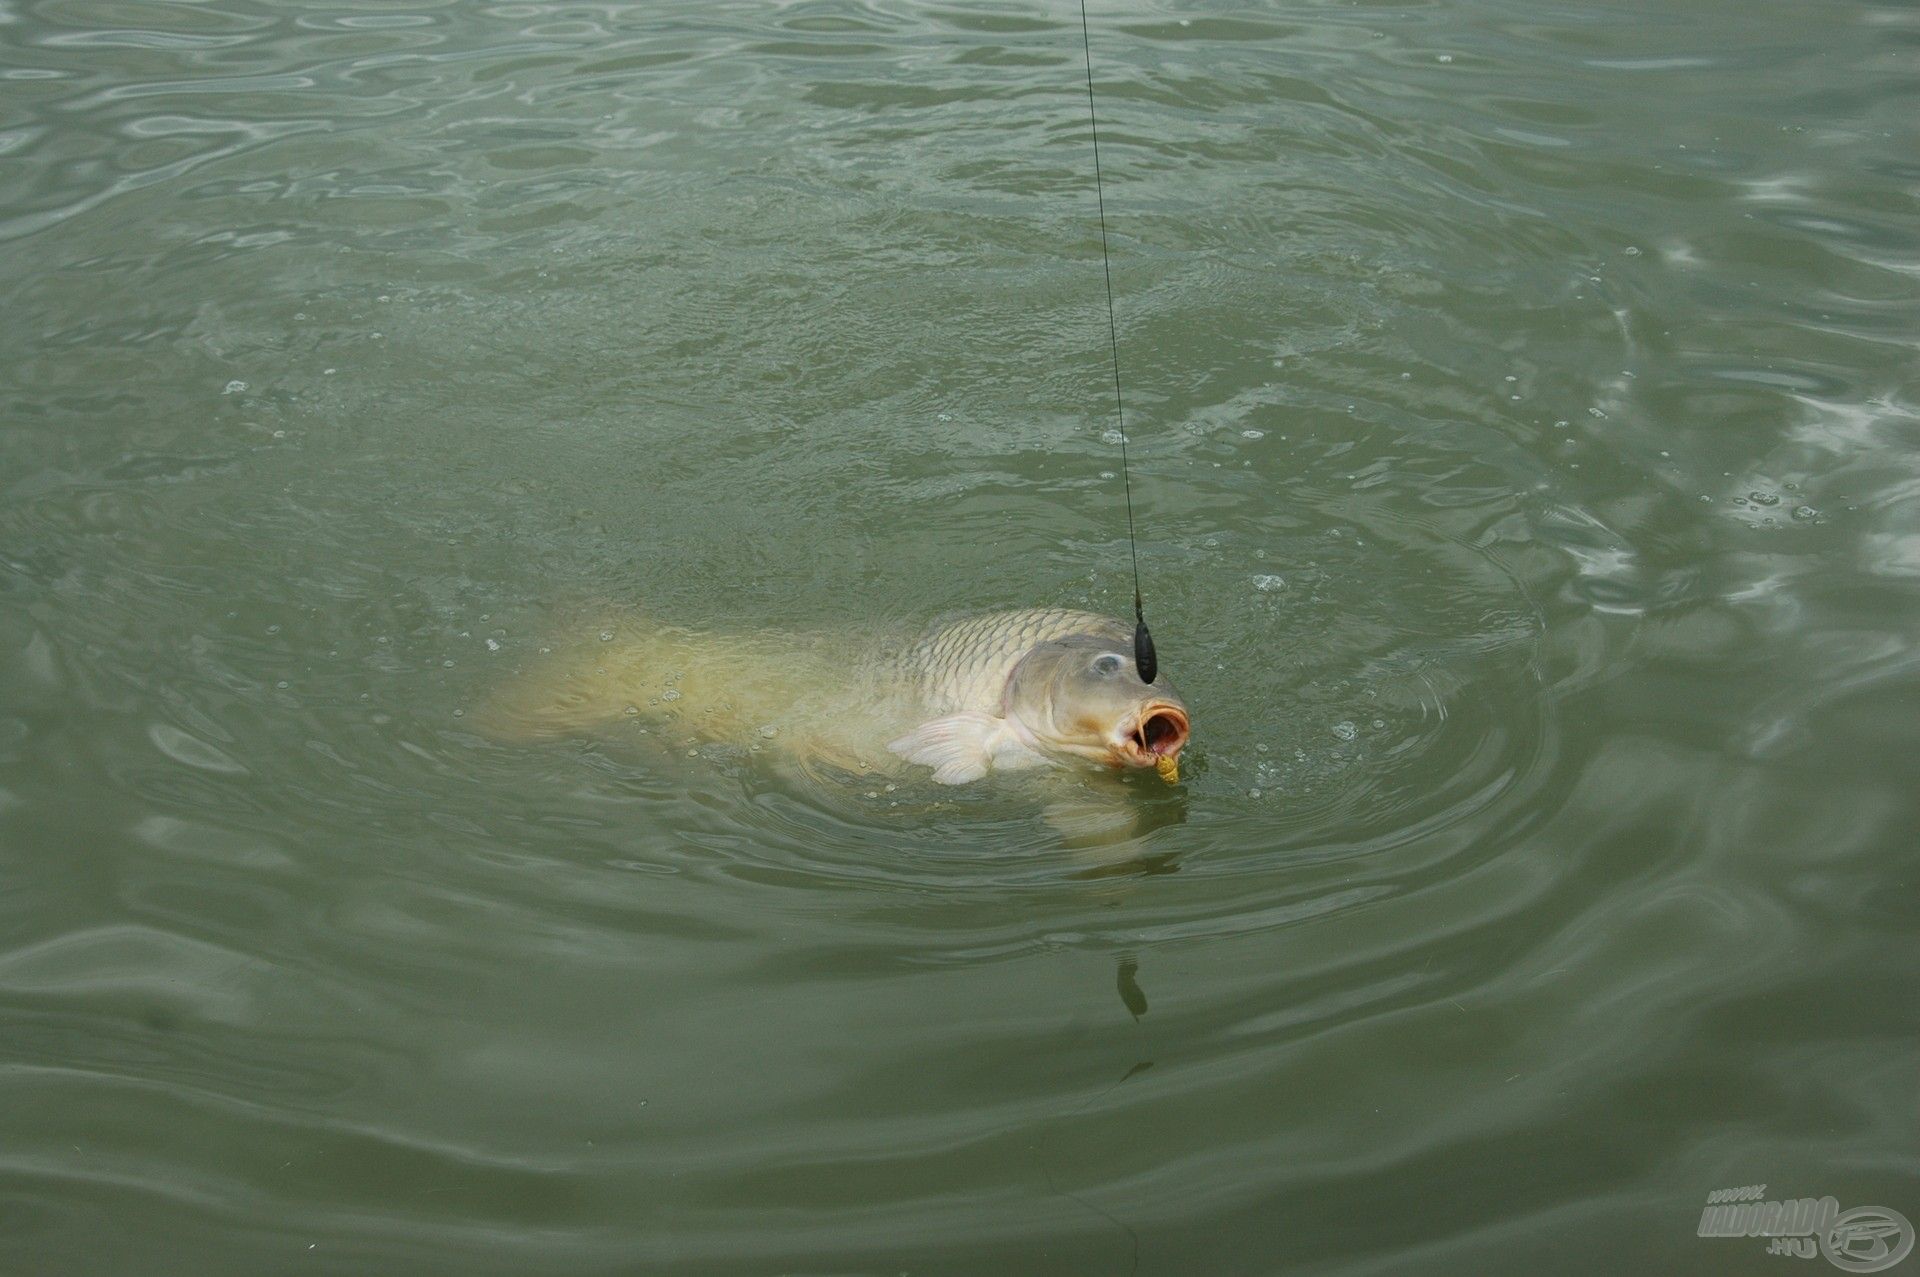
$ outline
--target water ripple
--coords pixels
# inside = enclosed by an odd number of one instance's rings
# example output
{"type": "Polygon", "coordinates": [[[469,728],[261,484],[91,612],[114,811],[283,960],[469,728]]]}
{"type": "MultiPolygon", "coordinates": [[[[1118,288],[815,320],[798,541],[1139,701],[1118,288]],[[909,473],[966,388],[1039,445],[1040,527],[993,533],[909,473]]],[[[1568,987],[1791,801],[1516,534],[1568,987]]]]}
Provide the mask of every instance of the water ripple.
{"type": "Polygon", "coordinates": [[[35,0],[0,9],[6,35],[0,430],[0,1216],[22,1271],[873,1270],[1141,1270],[1647,1269],[1736,1262],[1690,1226],[1703,1191],[1771,1178],[1905,1210],[1910,1045],[1884,1017],[1909,985],[1915,533],[1911,12],[1850,0],[1811,27],[1798,7],[1689,4],[1635,16],[1556,1],[1210,12],[1091,5],[1112,262],[1146,606],[1198,728],[1182,787],[1094,778],[1066,792],[796,773],[767,748],[698,745],[655,723],[527,746],[486,739],[472,712],[527,659],[610,616],[848,635],[847,651],[953,611],[1044,603],[1129,610],[1076,14],[1043,3],[417,4],[381,8],[35,0]]]}

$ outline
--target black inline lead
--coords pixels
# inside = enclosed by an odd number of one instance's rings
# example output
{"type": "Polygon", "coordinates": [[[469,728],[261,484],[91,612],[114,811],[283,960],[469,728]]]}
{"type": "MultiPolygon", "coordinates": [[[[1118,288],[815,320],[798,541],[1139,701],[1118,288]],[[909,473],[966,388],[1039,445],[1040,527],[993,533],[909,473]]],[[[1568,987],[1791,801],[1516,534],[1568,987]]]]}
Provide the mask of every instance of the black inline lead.
{"type": "Polygon", "coordinates": [[[1122,457],[1122,468],[1137,625],[1134,634],[1134,650],[1138,672],[1144,683],[1152,684],[1157,676],[1157,659],[1152,639],[1144,618],[1139,576],[1137,545],[1133,517],[1117,334],[1099,155],[1090,38],[1085,0],[1080,0],[1087,78],[1087,86],[1096,180],[1096,193],[1109,320],[1110,340],[1116,402],[1116,419],[1122,457]]]}

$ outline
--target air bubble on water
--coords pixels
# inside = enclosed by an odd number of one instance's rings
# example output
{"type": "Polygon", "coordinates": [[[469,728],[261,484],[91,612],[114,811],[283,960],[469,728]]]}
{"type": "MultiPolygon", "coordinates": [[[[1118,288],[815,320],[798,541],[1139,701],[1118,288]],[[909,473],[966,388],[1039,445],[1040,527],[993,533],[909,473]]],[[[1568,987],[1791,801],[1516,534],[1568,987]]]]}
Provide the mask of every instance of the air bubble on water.
{"type": "Polygon", "coordinates": [[[761,737],[769,739],[776,737],[778,728],[773,725],[763,725],[758,730],[761,737]]]}
{"type": "Polygon", "coordinates": [[[501,648],[501,644],[495,639],[489,638],[485,640],[487,650],[498,652],[501,648]]]}
{"type": "Polygon", "coordinates": [[[1104,480],[1112,480],[1118,476],[1112,471],[1100,471],[1100,477],[1104,480]]]}
{"type": "Polygon", "coordinates": [[[1453,56],[1449,54],[1441,54],[1437,56],[1436,61],[1443,64],[1450,64],[1453,60],[1453,56]]]}
{"type": "Polygon", "coordinates": [[[1256,752],[1263,754],[1269,752],[1269,746],[1263,742],[1261,743],[1256,743],[1255,748],[1256,752]]]}
{"type": "Polygon", "coordinates": [[[1629,245],[1623,251],[1626,256],[1636,256],[1640,255],[1642,250],[1636,246],[1629,245]]]}
{"type": "Polygon", "coordinates": [[[1352,722],[1343,720],[1333,726],[1332,731],[1340,739],[1344,741],[1351,741],[1357,738],[1358,729],[1352,722]]]}
{"type": "Polygon", "coordinates": [[[1248,789],[1248,797],[1252,799],[1259,799],[1262,795],[1262,790],[1257,787],[1248,789]]]}
{"type": "Polygon", "coordinates": [[[335,375],[337,372],[337,368],[330,368],[323,369],[323,375],[335,375]]]}
{"type": "Polygon", "coordinates": [[[604,643],[612,641],[614,636],[612,631],[608,630],[604,630],[599,633],[599,640],[604,643]]]}
{"type": "Polygon", "coordinates": [[[943,412],[938,414],[937,415],[937,419],[942,422],[950,422],[952,418],[951,414],[943,412]]]}
{"type": "Polygon", "coordinates": [[[1513,375],[1508,375],[1504,377],[1504,381],[1508,383],[1513,383],[1517,382],[1517,377],[1513,375]]]}
{"type": "Polygon", "coordinates": [[[458,718],[464,717],[464,709],[456,708],[453,712],[453,717],[458,718]]]}
{"type": "Polygon", "coordinates": [[[248,389],[248,383],[243,380],[235,379],[228,382],[224,387],[222,393],[228,395],[244,392],[248,389]]]}
{"type": "Polygon", "coordinates": [[[1588,415],[1596,419],[1606,419],[1607,414],[1596,407],[1589,407],[1587,410],[1588,415]]]}
{"type": "Polygon", "coordinates": [[[1386,725],[1385,720],[1375,718],[1370,725],[1376,730],[1383,729],[1386,725]]]}
{"type": "Polygon", "coordinates": [[[1111,444],[1118,444],[1122,442],[1124,437],[1121,431],[1110,428],[1103,431],[1101,437],[1103,442],[1111,444]]]}
{"type": "Polygon", "coordinates": [[[1703,493],[1698,495],[1698,500],[1702,503],[1713,504],[1713,498],[1708,494],[1703,493]]]}
{"type": "Polygon", "coordinates": [[[1219,544],[1218,538],[1214,537],[1207,537],[1203,543],[1206,548],[1217,548],[1219,544]]]}
{"type": "Polygon", "coordinates": [[[443,660],[442,664],[444,668],[452,668],[455,663],[451,658],[443,660]]]}
{"type": "Polygon", "coordinates": [[[1799,521],[1814,521],[1820,519],[1820,512],[1814,507],[1807,505],[1802,505],[1794,508],[1791,514],[1792,518],[1799,521]]]}
{"type": "Polygon", "coordinates": [[[639,707],[630,703],[624,709],[623,713],[629,717],[638,716],[640,712],[639,707]]]}
{"type": "Polygon", "coordinates": [[[677,701],[682,695],[677,689],[669,688],[661,694],[661,699],[668,702],[677,701]]]}
{"type": "Polygon", "coordinates": [[[1257,589],[1263,592],[1273,592],[1287,588],[1287,584],[1284,578],[1278,575],[1264,574],[1253,576],[1253,583],[1257,589]]]}
{"type": "Polygon", "coordinates": [[[1748,499],[1758,505],[1771,507],[1778,504],[1780,499],[1777,494],[1758,491],[1748,493],[1748,499]]]}
{"type": "Polygon", "coordinates": [[[1265,432],[1258,429],[1249,428],[1241,431],[1242,438],[1253,440],[1264,438],[1265,432]]]}
{"type": "Polygon", "coordinates": [[[282,439],[286,437],[287,433],[284,429],[277,429],[271,432],[271,437],[278,439],[282,439]]]}
{"type": "Polygon", "coordinates": [[[277,688],[284,690],[288,689],[290,685],[289,681],[285,680],[281,680],[276,683],[277,688]]]}
{"type": "Polygon", "coordinates": [[[277,634],[281,631],[281,626],[277,624],[271,624],[266,629],[266,633],[270,635],[277,634]]]}

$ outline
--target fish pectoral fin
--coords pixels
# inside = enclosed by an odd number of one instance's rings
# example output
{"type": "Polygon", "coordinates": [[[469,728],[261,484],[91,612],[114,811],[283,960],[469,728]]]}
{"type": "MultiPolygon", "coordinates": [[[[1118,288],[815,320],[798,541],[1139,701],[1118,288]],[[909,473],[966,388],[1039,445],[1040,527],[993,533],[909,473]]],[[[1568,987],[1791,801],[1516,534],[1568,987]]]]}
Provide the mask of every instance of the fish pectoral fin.
{"type": "Polygon", "coordinates": [[[1007,769],[1030,766],[1043,759],[1020,743],[1004,720],[981,713],[967,712],[931,720],[889,743],[888,750],[908,761],[933,768],[936,782],[957,785],[979,780],[996,767],[1007,769]]]}

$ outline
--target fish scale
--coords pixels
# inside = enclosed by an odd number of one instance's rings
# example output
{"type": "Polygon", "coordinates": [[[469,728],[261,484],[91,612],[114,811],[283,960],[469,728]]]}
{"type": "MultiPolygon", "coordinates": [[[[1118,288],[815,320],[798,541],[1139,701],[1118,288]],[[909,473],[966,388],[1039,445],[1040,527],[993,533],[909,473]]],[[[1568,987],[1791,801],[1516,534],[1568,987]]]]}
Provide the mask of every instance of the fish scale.
{"type": "Polygon", "coordinates": [[[937,715],[971,712],[999,715],[1006,682],[1021,658],[1038,643],[1086,633],[1113,640],[1122,652],[1128,636],[1125,625],[1111,618],[1074,609],[1044,608],[1002,612],[972,617],[932,629],[907,651],[902,663],[927,708],[937,715]]]}

